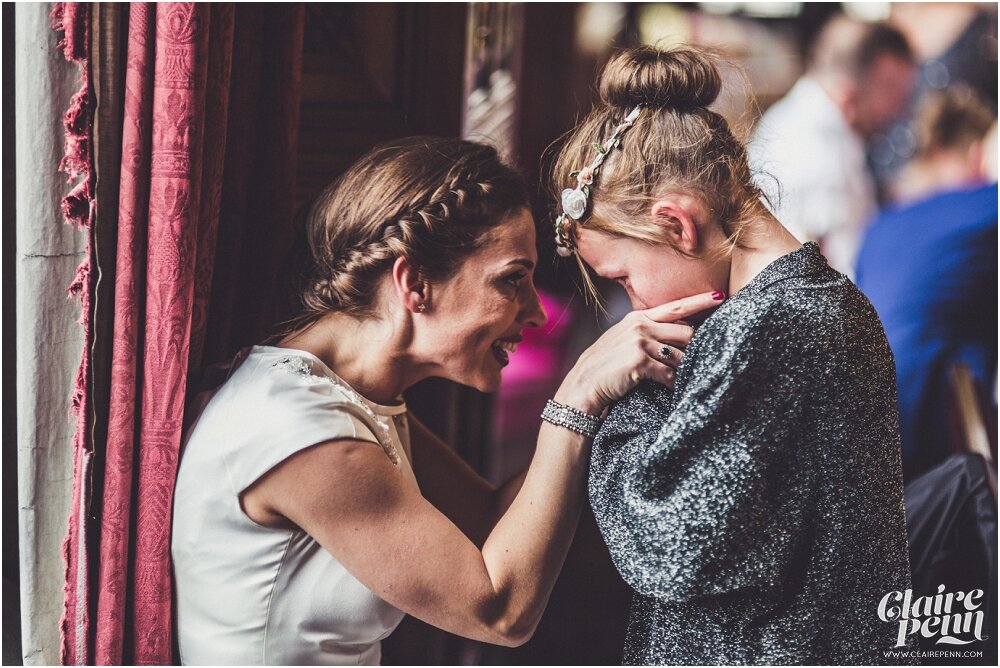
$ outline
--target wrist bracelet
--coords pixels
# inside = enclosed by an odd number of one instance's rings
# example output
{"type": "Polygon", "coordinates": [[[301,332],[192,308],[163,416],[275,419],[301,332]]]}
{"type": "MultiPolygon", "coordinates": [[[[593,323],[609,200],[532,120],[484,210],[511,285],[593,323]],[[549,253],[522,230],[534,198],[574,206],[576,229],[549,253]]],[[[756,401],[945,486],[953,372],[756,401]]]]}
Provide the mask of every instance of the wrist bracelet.
{"type": "Polygon", "coordinates": [[[566,405],[558,403],[552,400],[548,400],[544,409],[541,414],[542,419],[554,425],[561,426],[588,437],[593,438],[597,433],[601,423],[600,418],[566,405]]]}

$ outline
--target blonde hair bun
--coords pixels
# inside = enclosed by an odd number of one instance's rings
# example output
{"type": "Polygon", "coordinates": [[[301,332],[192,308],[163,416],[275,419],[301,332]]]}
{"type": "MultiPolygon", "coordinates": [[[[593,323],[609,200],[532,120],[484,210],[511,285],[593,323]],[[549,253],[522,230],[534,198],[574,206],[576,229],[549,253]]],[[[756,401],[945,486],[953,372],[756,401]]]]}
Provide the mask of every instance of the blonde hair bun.
{"type": "Polygon", "coordinates": [[[623,109],[641,105],[651,108],[685,110],[708,107],[715,101],[721,90],[722,81],[719,71],[708,52],[702,50],[681,46],[663,50],[648,46],[643,46],[622,51],[613,56],[604,69],[599,82],[599,93],[603,102],[609,106],[623,109]]]}

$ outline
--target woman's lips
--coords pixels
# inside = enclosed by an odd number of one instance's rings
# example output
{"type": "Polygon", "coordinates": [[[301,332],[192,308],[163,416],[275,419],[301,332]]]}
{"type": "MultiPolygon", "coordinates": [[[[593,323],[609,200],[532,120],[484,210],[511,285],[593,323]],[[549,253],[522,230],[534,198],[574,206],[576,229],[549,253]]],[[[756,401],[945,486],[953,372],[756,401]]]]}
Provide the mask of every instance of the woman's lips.
{"type": "Polygon", "coordinates": [[[492,344],[491,349],[494,356],[502,366],[507,366],[510,360],[509,354],[516,352],[518,342],[521,340],[521,336],[510,340],[499,339],[492,344]]]}
{"type": "Polygon", "coordinates": [[[491,346],[491,351],[495,359],[504,367],[508,365],[510,361],[509,356],[507,351],[498,347],[494,345],[495,346],[491,346]]]}

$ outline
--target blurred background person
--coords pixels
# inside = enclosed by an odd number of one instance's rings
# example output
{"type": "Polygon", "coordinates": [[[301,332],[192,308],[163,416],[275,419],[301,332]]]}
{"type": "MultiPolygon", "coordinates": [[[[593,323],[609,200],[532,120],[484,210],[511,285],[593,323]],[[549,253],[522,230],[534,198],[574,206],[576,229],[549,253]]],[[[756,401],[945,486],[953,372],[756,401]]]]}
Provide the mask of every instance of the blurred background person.
{"type": "Polygon", "coordinates": [[[763,115],[754,133],[750,148],[751,160],[776,215],[800,241],[819,240],[823,252],[834,268],[850,276],[865,222],[877,209],[877,194],[874,179],[867,163],[865,141],[897,118],[904,110],[912,91],[916,69],[913,53],[903,33],[883,23],[866,23],[837,14],[822,29],[812,49],[806,71],[787,94],[763,115]]]}
{"type": "Polygon", "coordinates": [[[904,116],[869,141],[869,159],[883,194],[893,198],[892,185],[899,177],[901,169],[911,161],[916,150],[916,110],[926,94],[960,84],[970,87],[995,116],[997,100],[996,54],[997,50],[997,21],[995,4],[964,2],[946,3],[938,2],[893,3],[889,20],[907,36],[919,63],[919,70],[914,91],[904,116]]]}
{"type": "Polygon", "coordinates": [[[942,91],[931,91],[924,96],[915,119],[917,146],[912,159],[903,167],[891,188],[892,201],[897,205],[908,204],[943,192],[967,189],[971,186],[981,185],[995,179],[991,174],[987,156],[995,151],[995,144],[989,145],[985,140],[995,122],[995,116],[974,90],[965,85],[956,85],[942,91]]]}
{"type": "Polygon", "coordinates": [[[917,148],[913,159],[902,172],[899,188],[905,202],[886,209],[875,218],[864,240],[857,262],[857,283],[879,312],[896,360],[904,475],[909,480],[944,460],[949,455],[948,372],[957,362],[967,364],[984,395],[993,398],[992,416],[997,415],[993,388],[997,362],[997,174],[988,172],[986,155],[996,153],[996,140],[985,140],[996,121],[988,107],[966,86],[928,94],[916,116],[917,148]]]}

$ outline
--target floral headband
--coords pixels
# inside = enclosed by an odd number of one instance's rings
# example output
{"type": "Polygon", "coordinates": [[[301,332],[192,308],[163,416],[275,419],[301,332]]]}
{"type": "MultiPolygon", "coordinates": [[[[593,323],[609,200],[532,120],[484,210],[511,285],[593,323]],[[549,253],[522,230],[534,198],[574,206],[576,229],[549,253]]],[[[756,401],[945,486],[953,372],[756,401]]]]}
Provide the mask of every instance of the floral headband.
{"type": "Polygon", "coordinates": [[[571,219],[578,220],[583,217],[586,210],[592,184],[609,152],[614,148],[620,146],[622,134],[634,124],[641,111],[641,106],[636,106],[616,128],[603,145],[595,143],[593,147],[597,154],[591,164],[580,170],[572,172],[569,176],[577,178],[577,185],[576,189],[568,188],[562,191],[561,198],[563,212],[555,221],[555,237],[557,254],[564,257],[571,255],[576,250],[571,233],[571,219]]]}

